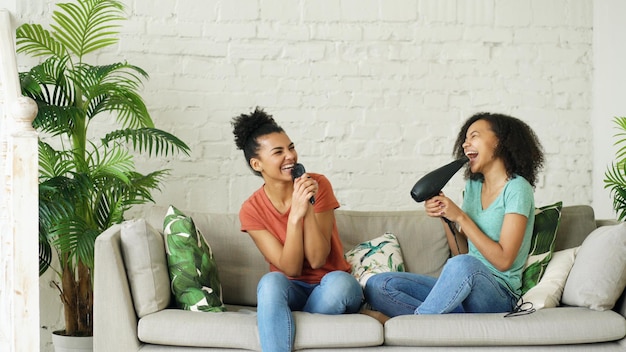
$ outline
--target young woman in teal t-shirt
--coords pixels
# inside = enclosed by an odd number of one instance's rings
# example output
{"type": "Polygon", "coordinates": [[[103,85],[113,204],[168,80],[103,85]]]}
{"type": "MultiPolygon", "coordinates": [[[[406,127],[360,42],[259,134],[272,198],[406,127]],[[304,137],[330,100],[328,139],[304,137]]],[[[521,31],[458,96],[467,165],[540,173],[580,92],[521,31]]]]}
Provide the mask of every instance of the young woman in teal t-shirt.
{"type": "Polygon", "coordinates": [[[446,263],[438,278],[418,274],[399,272],[376,274],[369,279],[365,288],[365,296],[374,311],[373,315],[382,320],[399,315],[474,312],[478,313],[509,312],[514,308],[519,297],[522,271],[528,255],[533,228],[535,207],[533,194],[538,172],[543,164],[543,151],[537,136],[527,124],[516,118],[500,114],[480,113],[469,118],[459,132],[454,148],[455,157],[469,157],[469,162],[465,174],[467,179],[462,209],[442,193],[425,201],[425,211],[428,216],[440,218],[445,229],[452,256],[446,263]],[[444,219],[452,221],[459,230],[454,235],[444,219]]]}

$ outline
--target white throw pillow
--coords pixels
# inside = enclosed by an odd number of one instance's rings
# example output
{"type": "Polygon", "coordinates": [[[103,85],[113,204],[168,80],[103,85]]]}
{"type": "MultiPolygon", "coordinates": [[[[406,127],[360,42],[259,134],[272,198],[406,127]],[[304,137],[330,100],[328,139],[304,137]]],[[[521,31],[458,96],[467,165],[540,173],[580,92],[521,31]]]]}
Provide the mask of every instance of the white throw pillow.
{"type": "Polygon", "coordinates": [[[168,306],[171,298],[170,281],[165,252],[163,236],[142,218],[124,221],[121,226],[121,246],[136,313],[140,317],[162,310],[168,306]]]}
{"type": "Polygon", "coordinates": [[[565,286],[562,298],[562,304],[585,307],[600,311],[612,309],[621,294],[626,286],[626,223],[621,223],[617,225],[599,227],[590,234],[584,240],[578,253],[565,286]]]}
{"type": "Polygon", "coordinates": [[[377,273],[397,271],[404,271],[404,261],[399,243],[395,235],[391,233],[386,233],[381,236],[359,244],[352,249],[345,253],[345,258],[351,265],[352,269],[352,273],[363,288],[368,280],[372,275],[377,273]]]}
{"type": "Polygon", "coordinates": [[[567,278],[574,263],[576,255],[580,247],[577,247],[554,252],[552,258],[546,268],[546,270],[538,284],[527,291],[521,299],[525,302],[531,302],[536,310],[544,308],[551,308],[559,305],[567,278]]]}

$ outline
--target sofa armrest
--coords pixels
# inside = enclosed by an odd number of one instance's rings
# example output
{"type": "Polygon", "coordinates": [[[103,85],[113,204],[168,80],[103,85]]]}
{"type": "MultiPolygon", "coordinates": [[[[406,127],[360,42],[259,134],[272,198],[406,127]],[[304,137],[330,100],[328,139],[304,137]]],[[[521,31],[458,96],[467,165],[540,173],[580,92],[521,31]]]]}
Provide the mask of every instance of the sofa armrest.
{"type": "Polygon", "coordinates": [[[619,224],[619,221],[615,219],[596,219],[596,223],[597,227],[606,226],[616,225],[619,224]]]}
{"type": "Polygon", "coordinates": [[[100,352],[138,351],[141,345],[137,333],[137,318],[132,299],[121,251],[120,236],[121,225],[114,225],[98,236],[95,244],[94,299],[94,317],[93,321],[94,329],[94,352],[100,352]]]}

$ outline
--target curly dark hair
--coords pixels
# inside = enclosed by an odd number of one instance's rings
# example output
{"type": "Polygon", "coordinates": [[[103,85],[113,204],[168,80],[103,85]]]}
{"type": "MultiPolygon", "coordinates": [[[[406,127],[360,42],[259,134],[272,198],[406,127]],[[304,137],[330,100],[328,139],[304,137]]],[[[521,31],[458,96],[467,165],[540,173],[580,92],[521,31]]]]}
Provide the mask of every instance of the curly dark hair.
{"type": "MultiPolygon", "coordinates": [[[[504,162],[506,172],[509,178],[518,175],[524,177],[534,188],[536,185],[538,172],[543,168],[544,158],[543,148],[538,138],[532,129],[525,123],[517,118],[501,114],[483,113],[477,113],[469,118],[465,123],[461,129],[454,144],[453,155],[457,159],[465,156],[463,146],[469,127],[475,122],[479,120],[484,120],[488,122],[499,141],[494,152],[494,157],[500,157],[504,162]]],[[[474,180],[484,180],[483,174],[473,174],[468,166],[465,172],[465,177],[474,180]]]]}
{"type": "Polygon", "coordinates": [[[261,173],[253,169],[250,165],[250,159],[257,156],[259,145],[256,138],[275,132],[284,132],[283,128],[276,123],[272,116],[263,111],[263,109],[256,107],[252,113],[248,114],[242,114],[233,118],[231,122],[233,129],[233,133],[235,137],[235,143],[238,149],[243,150],[246,161],[254,174],[261,176],[261,173]]]}

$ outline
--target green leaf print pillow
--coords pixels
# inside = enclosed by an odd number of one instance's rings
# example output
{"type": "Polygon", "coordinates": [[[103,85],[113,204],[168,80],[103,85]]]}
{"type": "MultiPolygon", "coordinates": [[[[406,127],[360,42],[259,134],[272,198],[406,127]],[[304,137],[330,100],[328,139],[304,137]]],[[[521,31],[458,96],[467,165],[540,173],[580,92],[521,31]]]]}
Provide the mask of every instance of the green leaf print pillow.
{"type": "Polygon", "coordinates": [[[384,272],[405,272],[404,262],[400,246],[396,236],[391,233],[386,233],[371,240],[360,243],[352,249],[345,253],[345,257],[352,267],[352,274],[364,288],[368,279],[373,275],[384,272]]]}
{"type": "Polygon", "coordinates": [[[173,206],[170,206],[164,220],[164,236],[172,291],[178,307],[186,310],[208,312],[220,312],[226,310],[222,300],[222,291],[217,268],[211,249],[200,232],[196,227],[192,219],[181,212],[173,206]]]}
{"type": "Polygon", "coordinates": [[[535,221],[529,254],[523,274],[522,279],[522,295],[537,284],[542,277],[552,257],[554,250],[556,235],[560,221],[562,206],[560,201],[551,205],[537,208],[535,214],[535,221]]]}

